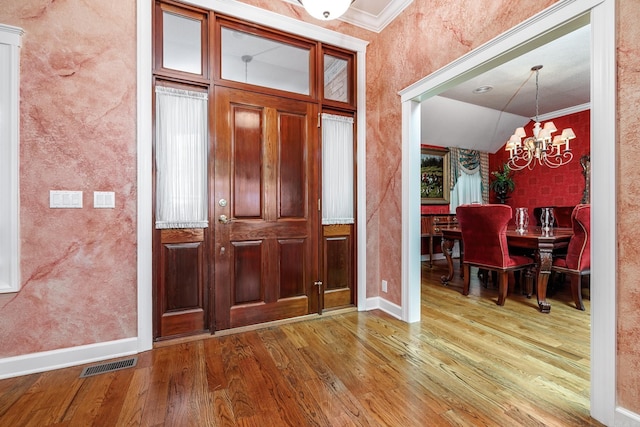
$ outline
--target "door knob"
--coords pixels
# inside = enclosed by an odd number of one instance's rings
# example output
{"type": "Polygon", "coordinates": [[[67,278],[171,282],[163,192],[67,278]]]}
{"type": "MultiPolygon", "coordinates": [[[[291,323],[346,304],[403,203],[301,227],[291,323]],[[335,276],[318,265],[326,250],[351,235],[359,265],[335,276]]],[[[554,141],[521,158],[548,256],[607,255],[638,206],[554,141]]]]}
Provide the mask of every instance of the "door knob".
{"type": "Polygon", "coordinates": [[[227,216],[223,214],[219,216],[219,222],[223,224],[226,224],[230,222],[227,216]]]}

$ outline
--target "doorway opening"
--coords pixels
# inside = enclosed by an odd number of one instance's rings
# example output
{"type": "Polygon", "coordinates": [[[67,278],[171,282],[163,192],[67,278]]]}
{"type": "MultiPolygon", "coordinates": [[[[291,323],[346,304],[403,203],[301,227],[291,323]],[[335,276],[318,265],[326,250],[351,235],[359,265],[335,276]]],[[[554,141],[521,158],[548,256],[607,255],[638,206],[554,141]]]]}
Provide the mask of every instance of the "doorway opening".
{"type": "MultiPolygon", "coordinates": [[[[604,224],[615,224],[615,116],[615,26],[614,1],[587,1],[581,4],[560,2],[526,21],[497,38],[401,91],[403,122],[402,171],[402,287],[403,319],[409,322],[420,321],[420,235],[419,200],[415,195],[419,193],[419,181],[410,178],[419,174],[420,142],[420,105],[421,101],[507,60],[509,56],[525,51],[557,36],[565,24],[585,15],[589,16],[592,31],[591,44],[591,140],[598,142],[591,145],[592,172],[591,191],[593,221],[604,224]]],[[[591,391],[590,395],[592,416],[605,424],[613,424],[615,412],[615,293],[615,276],[616,256],[615,233],[594,233],[592,248],[592,270],[591,391]]]]}

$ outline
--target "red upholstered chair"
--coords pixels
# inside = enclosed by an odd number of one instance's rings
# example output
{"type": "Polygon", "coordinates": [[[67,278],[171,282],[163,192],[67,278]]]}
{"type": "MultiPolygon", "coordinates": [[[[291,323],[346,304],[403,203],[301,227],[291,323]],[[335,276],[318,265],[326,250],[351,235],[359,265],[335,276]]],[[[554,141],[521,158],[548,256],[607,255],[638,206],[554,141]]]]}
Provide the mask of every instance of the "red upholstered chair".
{"type": "Polygon", "coordinates": [[[571,282],[571,292],[577,309],[585,310],[582,300],[581,285],[583,275],[590,275],[590,204],[582,204],[576,206],[573,211],[571,217],[572,221],[573,235],[568,245],[566,256],[555,258],[552,265],[552,272],[569,274],[571,282]]]}
{"type": "Polygon", "coordinates": [[[527,288],[532,288],[532,275],[529,270],[535,266],[534,259],[525,256],[511,255],[508,250],[506,232],[508,224],[512,217],[512,209],[509,205],[495,204],[484,205],[472,204],[457,207],[456,214],[462,235],[464,254],[463,272],[464,276],[463,295],[469,295],[470,267],[473,266],[496,272],[498,277],[499,294],[497,304],[504,305],[508,290],[509,273],[518,270],[526,270],[525,278],[529,281],[527,288]]]}

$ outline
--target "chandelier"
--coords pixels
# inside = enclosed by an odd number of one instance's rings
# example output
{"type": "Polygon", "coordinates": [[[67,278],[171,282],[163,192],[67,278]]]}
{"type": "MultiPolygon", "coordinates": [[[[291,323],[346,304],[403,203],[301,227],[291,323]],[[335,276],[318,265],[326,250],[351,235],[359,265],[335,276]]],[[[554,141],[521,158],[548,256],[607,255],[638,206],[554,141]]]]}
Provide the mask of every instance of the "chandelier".
{"type": "Polygon", "coordinates": [[[536,110],[535,123],[533,129],[533,136],[527,137],[523,127],[517,128],[514,134],[510,138],[504,149],[510,153],[508,164],[511,170],[521,170],[525,168],[532,170],[536,164],[544,165],[554,169],[570,162],[573,157],[569,144],[570,140],[577,137],[571,128],[564,129],[561,134],[554,137],[551,136],[557,129],[552,121],[547,122],[542,126],[538,118],[538,97],[539,87],[538,82],[539,70],[544,67],[541,65],[536,65],[530,69],[536,73],[536,110]]]}
{"type": "Polygon", "coordinates": [[[298,1],[312,17],[321,20],[330,20],[337,19],[346,12],[354,0],[298,0],[298,1]]]}

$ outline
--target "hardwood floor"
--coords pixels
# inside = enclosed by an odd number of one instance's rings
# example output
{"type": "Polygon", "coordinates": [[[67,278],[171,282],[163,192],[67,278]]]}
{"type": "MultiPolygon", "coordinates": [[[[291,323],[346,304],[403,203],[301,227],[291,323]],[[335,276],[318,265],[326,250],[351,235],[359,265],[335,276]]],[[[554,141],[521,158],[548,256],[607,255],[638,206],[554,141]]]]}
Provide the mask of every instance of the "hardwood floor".
{"type": "Polygon", "coordinates": [[[473,279],[469,297],[462,296],[460,275],[447,287],[440,286],[439,278],[445,271],[445,261],[437,261],[431,269],[423,262],[422,321],[408,325],[380,311],[344,313],[162,347],[140,354],[136,367],[79,379],[83,366],[0,380],[0,426],[123,426],[127,425],[165,426],[381,426],[568,426],[601,425],[589,417],[589,299],[585,299],[586,312],[575,310],[568,292],[562,290],[551,296],[552,312],[546,316],[537,311],[535,300],[510,294],[504,307],[496,306],[497,290],[483,288],[473,279]]]}

